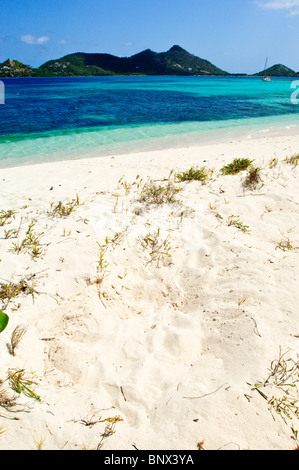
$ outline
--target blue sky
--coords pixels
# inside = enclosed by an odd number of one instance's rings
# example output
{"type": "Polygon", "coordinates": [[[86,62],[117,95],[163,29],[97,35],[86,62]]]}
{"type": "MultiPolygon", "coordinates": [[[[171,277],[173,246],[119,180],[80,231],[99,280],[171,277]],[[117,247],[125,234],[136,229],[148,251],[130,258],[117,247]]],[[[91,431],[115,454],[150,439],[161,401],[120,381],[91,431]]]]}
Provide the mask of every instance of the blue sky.
{"type": "Polygon", "coordinates": [[[73,52],[106,52],[120,56],[129,56],[148,48],[158,52],[167,51],[173,44],[178,44],[192,53],[210,61],[224,70],[234,73],[239,72],[254,73],[263,69],[265,58],[269,55],[269,66],[280,62],[299,72],[299,54],[297,50],[299,23],[299,0],[53,0],[0,0],[0,63],[10,57],[35,67],[48,60],[58,58],[73,52]]]}

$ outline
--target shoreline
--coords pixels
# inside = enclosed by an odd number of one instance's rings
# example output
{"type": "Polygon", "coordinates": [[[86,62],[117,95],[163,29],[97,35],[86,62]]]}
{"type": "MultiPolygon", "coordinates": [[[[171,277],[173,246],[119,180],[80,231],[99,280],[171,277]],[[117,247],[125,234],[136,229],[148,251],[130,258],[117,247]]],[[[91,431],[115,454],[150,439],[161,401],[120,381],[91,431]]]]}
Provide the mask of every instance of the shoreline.
{"type": "Polygon", "coordinates": [[[290,120],[286,122],[269,122],[254,124],[249,124],[233,127],[226,127],[215,129],[210,129],[198,131],[180,132],[158,137],[151,137],[123,142],[112,143],[106,146],[98,145],[88,147],[70,149],[61,151],[52,151],[41,155],[42,162],[37,161],[27,156],[20,157],[23,163],[12,162],[8,165],[2,166],[4,161],[0,159],[0,170],[8,168],[20,167],[36,165],[46,163],[53,163],[61,161],[70,161],[77,160],[118,157],[142,153],[177,150],[182,150],[189,148],[208,146],[215,144],[224,145],[231,143],[246,141],[250,142],[266,138],[294,138],[298,135],[299,125],[290,120]]]}
{"type": "Polygon", "coordinates": [[[168,166],[173,158],[175,165],[180,167],[185,164],[192,164],[195,155],[196,164],[205,163],[205,159],[200,160],[199,154],[205,155],[206,151],[210,155],[217,153],[227,158],[231,149],[235,155],[242,151],[242,158],[246,158],[246,156],[254,158],[253,152],[258,152],[258,159],[265,158],[271,145],[274,147],[268,152],[274,156],[276,152],[285,152],[285,156],[289,156],[297,152],[298,142],[298,137],[296,134],[296,129],[283,132],[280,130],[272,135],[266,135],[262,133],[253,137],[247,135],[239,136],[235,139],[230,138],[218,141],[196,143],[189,142],[189,145],[184,146],[160,148],[150,150],[148,149],[136,150],[131,152],[99,156],[96,155],[97,148],[87,149],[84,157],[79,158],[82,153],[81,148],[78,152],[68,151],[64,151],[58,154],[60,158],[48,161],[40,162],[32,162],[22,165],[17,165],[0,168],[0,171],[4,173],[12,171],[26,171],[30,172],[33,168],[38,170],[43,168],[53,169],[52,166],[62,167],[71,165],[83,167],[89,165],[98,167],[102,165],[107,165],[115,162],[121,168],[126,169],[128,163],[136,162],[136,168],[142,165],[143,160],[145,165],[154,160],[159,162],[162,156],[166,159],[168,166]],[[70,155],[74,154],[76,158],[62,158],[70,155]],[[178,156],[180,153],[184,159],[181,162],[178,156]],[[261,147],[257,150],[258,143],[260,143],[261,147]]]}
{"type": "Polygon", "coordinates": [[[0,407],[0,448],[9,450],[42,448],[62,450],[87,449],[120,450],[180,450],[295,449],[298,444],[295,432],[299,427],[298,419],[279,416],[275,410],[280,399],[291,397],[296,385],[287,397],[268,377],[271,366],[282,358],[292,365],[299,361],[298,302],[299,200],[298,167],[284,159],[299,154],[299,136],[280,135],[145,152],[42,163],[1,169],[0,205],[3,211],[15,210],[0,228],[0,282],[16,284],[22,280],[23,290],[8,300],[2,294],[0,307],[9,317],[8,327],[0,334],[0,378],[6,393],[16,399],[10,408],[0,407]],[[254,188],[244,188],[245,172],[224,176],[219,170],[236,158],[247,158],[260,168],[262,181],[254,188]],[[181,190],[174,193],[174,201],[156,205],[143,198],[146,184],[165,185],[181,190]],[[176,182],[174,175],[193,166],[210,170],[207,182],[176,182]],[[23,370],[33,395],[13,393],[6,373],[23,370]],[[12,355],[8,348],[15,328],[21,325],[25,331],[12,355]],[[272,405],[261,395],[278,400],[272,405]],[[284,252],[282,241],[290,243],[284,252]]]}

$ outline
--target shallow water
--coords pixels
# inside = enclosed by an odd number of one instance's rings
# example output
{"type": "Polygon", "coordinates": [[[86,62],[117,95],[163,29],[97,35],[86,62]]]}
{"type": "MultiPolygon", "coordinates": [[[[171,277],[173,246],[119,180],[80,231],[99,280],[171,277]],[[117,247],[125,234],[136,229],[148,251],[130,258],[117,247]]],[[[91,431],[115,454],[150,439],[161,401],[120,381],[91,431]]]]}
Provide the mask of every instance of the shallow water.
{"type": "Polygon", "coordinates": [[[262,135],[280,128],[291,129],[299,124],[299,105],[292,104],[291,97],[293,92],[291,79],[277,78],[265,83],[260,78],[240,77],[131,77],[67,77],[45,78],[21,78],[3,79],[5,87],[5,104],[0,105],[0,166],[5,167],[59,159],[84,157],[90,151],[99,156],[203,143],[223,139],[232,139],[240,135],[262,135]]]}

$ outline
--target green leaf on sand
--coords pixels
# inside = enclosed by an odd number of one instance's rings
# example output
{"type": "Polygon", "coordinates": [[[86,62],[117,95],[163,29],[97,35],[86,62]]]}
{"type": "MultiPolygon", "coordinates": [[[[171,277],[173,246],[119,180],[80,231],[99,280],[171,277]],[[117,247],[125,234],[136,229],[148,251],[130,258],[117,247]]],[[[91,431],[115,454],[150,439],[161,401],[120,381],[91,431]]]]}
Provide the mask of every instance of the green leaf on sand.
{"type": "Polygon", "coordinates": [[[0,333],[5,329],[8,323],[9,319],[9,318],[5,313],[0,310],[0,333]]]}

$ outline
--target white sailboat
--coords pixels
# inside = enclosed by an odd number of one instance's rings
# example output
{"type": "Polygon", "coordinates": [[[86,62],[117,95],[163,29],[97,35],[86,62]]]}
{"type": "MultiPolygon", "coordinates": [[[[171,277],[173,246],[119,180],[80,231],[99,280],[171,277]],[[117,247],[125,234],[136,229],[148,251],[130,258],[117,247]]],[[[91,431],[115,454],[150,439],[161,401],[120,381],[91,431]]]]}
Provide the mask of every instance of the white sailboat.
{"type": "Polygon", "coordinates": [[[265,74],[265,72],[267,68],[268,58],[267,58],[265,63],[264,70],[264,74],[263,81],[270,82],[271,80],[271,78],[265,74]]]}

